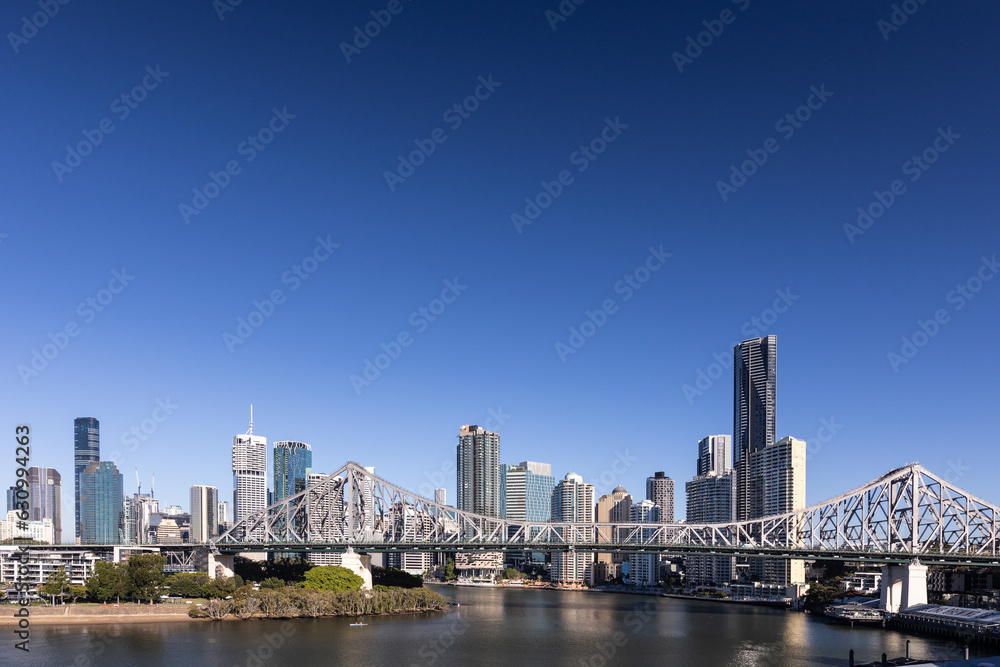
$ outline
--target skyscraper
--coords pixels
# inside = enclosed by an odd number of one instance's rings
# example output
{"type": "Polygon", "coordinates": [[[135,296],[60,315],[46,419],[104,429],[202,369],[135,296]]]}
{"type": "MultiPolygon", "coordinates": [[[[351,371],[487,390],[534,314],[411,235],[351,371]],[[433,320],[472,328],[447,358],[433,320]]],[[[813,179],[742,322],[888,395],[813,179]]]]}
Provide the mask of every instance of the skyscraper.
{"type": "Polygon", "coordinates": [[[696,475],[704,475],[712,472],[721,475],[731,468],[730,460],[731,442],[731,435],[714,435],[703,438],[698,444],[698,456],[696,470],[696,475]]]}
{"type": "Polygon", "coordinates": [[[554,479],[551,474],[551,464],[524,461],[517,465],[504,464],[501,468],[501,517],[513,520],[535,522],[545,522],[551,520],[551,499],[555,484],[554,479]]]}
{"type": "Polygon", "coordinates": [[[655,473],[653,477],[648,477],[646,481],[646,499],[651,501],[659,507],[658,520],[662,523],[674,523],[674,481],[670,478],[665,476],[664,472],[660,471],[655,473]]]}
{"type": "MultiPolygon", "coordinates": [[[[751,477],[756,480],[761,492],[762,517],[780,514],[805,508],[806,480],[806,442],[792,437],[786,437],[751,455],[751,477]]],[[[766,583],[785,586],[805,582],[804,560],[795,559],[774,559],[763,562],[763,579],[766,583]]]]}
{"type": "Polygon", "coordinates": [[[82,544],[121,544],[125,518],[124,510],[123,477],[113,462],[107,461],[97,461],[89,464],[79,476],[81,519],[81,531],[80,540],[82,544]]]}
{"type": "Polygon", "coordinates": [[[500,490],[499,434],[482,429],[475,425],[466,425],[461,427],[458,435],[457,462],[458,509],[492,517],[500,517],[500,490]]]}
{"type": "Polygon", "coordinates": [[[192,543],[205,543],[218,536],[218,496],[217,489],[211,486],[195,485],[191,487],[190,539],[192,543]]]}
{"type": "Polygon", "coordinates": [[[737,484],[736,519],[740,521],[760,517],[760,492],[754,486],[750,477],[749,463],[752,454],[765,448],[775,441],[776,427],[776,336],[770,336],[745,340],[734,348],[734,463],[737,484]]]}
{"type": "MultiPolygon", "coordinates": [[[[710,436],[699,441],[699,455],[696,466],[697,475],[686,484],[686,518],[688,523],[722,523],[731,522],[735,515],[735,473],[728,466],[728,446],[729,436],[710,436]]],[[[732,557],[710,556],[685,556],[686,579],[693,584],[713,583],[720,585],[729,583],[733,578],[735,561],[732,557]]]]}
{"type": "MultiPolygon", "coordinates": [[[[629,554],[628,559],[630,574],[630,582],[637,586],[655,586],[659,580],[659,565],[660,557],[656,554],[629,554]]],[[[629,522],[634,523],[660,523],[662,519],[659,506],[649,498],[631,506],[629,513],[629,522]]],[[[647,529],[643,528],[636,537],[644,542],[652,538],[654,529],[647,529]]]]}
{"type": "MultiPolygon", "coordinates": [[[[609,494],[602,495],[598,500],[596,506],[596,522],[601,523],[628,523],[633,499],[624,487],[619,485],[609,494]]],[[[603,583],[617,577],[620,573],[620,566],[624,559],[620,552],[601,552],[596,555],[598,567],[594,577],[596,583],[603,583]]],[[[614,529],[607,527],[597,529],[597,543],[607,543],[615,541],[614,529]]]]}
{"type": "Polygon", "coordinates": [[[447,505],[446,498],[446,488],[436,488],[434,491],[434,502],[443,505],[447,505]]]}
{"type": "Polygon", "coordinates": [[[308,477],[312,469],[312,457],[311,446],[305,443],[293,441],[279,441],[274,444],[273,502],[278,502],[284,498],[305,490],[308,477]]]}
{"type": "MultiPolygon", "coordinates": [[[[594,485],[583,482],[582,476],[569,472],[555,488],[552,495],[552,520],[556,522],[594,522],[594,485]]],[[[593,554],[577,552],[558,552],[552,554],[551,580],[570,583],[580,583],[592,581],[593,554]]],[[[576,529],[579,536],[590,542],[594,535],[587,535],[589,528],[576,529]]]]}
{"type": "Polygon", "coordinates": [[[85,470],[89,464],[100,460],[99,443],[99,422],[96,418],[88,417],[74,419],[74,453],[75,537],[78,544],[82,539],[81,524],[81,491],[79,477],[85,470]]]}
{"type": "MultiPolygon", "coordinates": [[[[267,446],[265,437],[253,435],[252,410],[250,427],[246,434],[233,436],[232,461],[235,524],[247,517],[265,509],[267,505],[267,485],[266,478],[267,446]]],[[[250,540],[262,540],[264,536],[263,528],[259,528],[243,538],[250,540]]]]}
{"type": "Polygon", "coordinates": [[[29,494],[29,520],[38,521],[45,519],[50,519],[53,526],[53,544],[62,544],[61,487],[61,476],[54,468],[36,467],[29,467],[28,472],[29,494]]]}

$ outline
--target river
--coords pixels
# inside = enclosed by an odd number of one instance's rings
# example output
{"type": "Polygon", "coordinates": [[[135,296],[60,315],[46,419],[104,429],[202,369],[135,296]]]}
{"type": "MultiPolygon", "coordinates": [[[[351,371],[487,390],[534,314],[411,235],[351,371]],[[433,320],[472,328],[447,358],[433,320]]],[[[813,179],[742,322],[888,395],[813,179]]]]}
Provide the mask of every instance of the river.
{"type": "Polygon", "coordinates": [[[31,655],[14,650],[9,638],[2,650],[1,665],[101,667],[169,667],[224,666],[267,667],[400,665],[567,666],[637,665],[798,667],[808,665],[847,665],[848,650],[854,648],[859,661],[879,659],[884,650],[891,657],[904,655],[906,638],[911,639],[914,658],[960,658],[960,648],[938,639],[923,638],[877,628],[834,625],[814,615],[726,603],[598,593],[435,586],[461,605],[445,613],[364,618],[365,627],[350,627],[351,618],[320,619],[100,625],[31,627],[31,655]]]}

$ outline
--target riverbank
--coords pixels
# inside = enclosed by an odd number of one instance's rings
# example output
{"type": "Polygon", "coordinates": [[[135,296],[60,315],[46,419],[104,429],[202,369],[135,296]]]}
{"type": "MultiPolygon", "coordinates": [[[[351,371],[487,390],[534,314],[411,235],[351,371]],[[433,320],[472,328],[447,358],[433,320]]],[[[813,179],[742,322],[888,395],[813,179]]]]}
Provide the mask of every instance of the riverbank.
{"type": "MultiPolygon", "coordinates": [[[[188,614],[188,605],[176,604],[157,604],[152,606],[145,604],[126,604],[118,606],[82,605],[70,605],[51,607],[31,606],[29,619],[32,625],[78,625],[111,623],[120,624],[155,623],[190,621],[194,620],[188,614]]],[[[8,627],[17,625],[18,621],[13,615],[19,607],[9,604],[6,609],[0,608],[0,627],[8,627]]]]}

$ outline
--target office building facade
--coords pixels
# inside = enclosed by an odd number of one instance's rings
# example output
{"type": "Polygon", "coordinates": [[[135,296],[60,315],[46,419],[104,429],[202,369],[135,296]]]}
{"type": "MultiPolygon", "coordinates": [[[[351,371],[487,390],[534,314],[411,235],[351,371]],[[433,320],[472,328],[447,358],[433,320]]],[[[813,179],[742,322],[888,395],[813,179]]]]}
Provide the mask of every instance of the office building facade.
{"type": "Polygon", "coordinates": [[[79,477],[90,464],[100,460],[99,433],[99,420],[88,416],[74,419],[74,487],[75,521],[74,525],[76,542],[80,543],[82,539],[81,524],[81,493],[79,477]]]}
{"type": "MultiPolygon", "coordinates": [[[[609,494],[602,495],[596,503],[595,514],[597,523],[628,523],[633,499],[624,487],[619,485],[609,494]]],[[[620,552],[598,552],[595,558],[598,565],[594,572],[594,580],[598,585],[618,577],[621,573],[621,564],[624,558],[620,552]]],[[[615,541],[615,531],[607,526],[597,529],[597,543],[609,543],[615,541]]]]}
{"type": "Polygon", "coordinates": [[[190,526],[190,542],[195,543],[205,543],[218,536],[218,493],[216,487],[199,485],[193,485],[190,492],[191,499],[190,526]]]}
{"type": "MultiPolygon", "coordinates": [[[[234,522],[238,523],[245,518],[265,509],[267,505],[268,490],[267,485],[267,442],[265,437],[254,435],[251,421],[251,428],[246,434],[236,435],[233,440],[232,457],[234,522]]],[[[258,528],[244,538],[251,540],[261,540],[264,536],[263,528],[258,528]]]]}
{"type": "Polygon", "coordinates": [[[80,525],[81,531],[80,540],[81,544],[121,544],[123,537],[125,516],[124,511],[123,477],[113,462],[107,461],[91,462],[79,476],[81,518],[80,525]]]}
{"type": "Polygon", "coordinates": [[[501,468],[501,517],[516,521],[545,522],[551,520],[551,500],[555,482],[551,474],[551,464],[525,461],[517,465],[504,464],[501,468]]]}
{"type": "Polygon", "coordinates": [[[50,520],[53,526],[52,544],[62,544],[62,513],[61,476],[54,468],[38,467],[28,467],[29,501],[29,519],[35,521],[50,520]]]}
{"type": "Polygon", "coordinates": [[[293,441],[279,441],[274,443],[273,462],[273,502],[278,502],[287,497],[303,491],[306,487],[308,477],[312,470],[312,455],[311,446],[305,443],[293,441]]]}
{"type": "Polygon", "coordinates": [[[730,435],[714,435],[703,438],[698,444],[698,456],[696,468],[696,476],[705,475],[712,472],[720,476],[732,468],[731,462],[732,440],[730,435]]]}

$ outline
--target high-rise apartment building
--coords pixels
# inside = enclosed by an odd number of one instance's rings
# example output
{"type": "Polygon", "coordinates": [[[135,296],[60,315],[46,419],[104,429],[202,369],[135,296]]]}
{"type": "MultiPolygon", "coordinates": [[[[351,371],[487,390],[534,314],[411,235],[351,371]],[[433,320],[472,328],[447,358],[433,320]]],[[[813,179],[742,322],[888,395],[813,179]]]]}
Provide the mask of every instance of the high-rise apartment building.
{"type": "MultiPolygon", "coordinates": [[[[556,522],[594,522],[594,486],[584,482],[582,476],[569,472],[555,488],[552,495],[552,520],[556,522]]],[[[553,553],[550,573],[552,581],[568,583],[592,582],[593,553],[559,552],[553,553]]],[[[582,535],[589,542],[594,536],[582,535]]],[[[576,529],[586,532],[591,529],[576,529]]]]}
{"type": "Polygon", "coordinates": [[[714,435],[703,438],[698,444],[698,456],[696,470],[696,475],[704,475],[710,472],[721,475],[733,467],[730,463],[731,449],[731,435],[714,435]]]}
{"type": "Polygon", "coordinates": [[[312,455],[311,446],[305,443],[293,441],[279,441],[274,444],[273,502],[279,502],[284,498],[303,491],[306,487],[308,477],[312,469],[312,455]]]}
{"type": "Polygon", "coordinates": [[[230,521],[230,510],[228,501],[220,500],[218,503],[217,515],[219,525],[231,522],[230,521]]]}
{"type": "Polygon", "coordinates": [[[154,544],[156,527],[154,515],[159,516],[159,502],[147,494],[133,494],[130,508],[133,527],[132,533],[135,544],[154,544]]]}
{"type": "Polygon", "coordinates": [[[664,472],[660,471],[655,473],[653,477],[648,477],[646,481],[646,499],[651,501],[659,507],[659,521],[662,523],[674,523],[674,495],[675,493],[674,482],[671,478],[665,476],[664,472]]]}
{"type": "MultiPolygon", "coordinates": [[[[265,509],[267,505],[267,443],[265,437],[253,435],[253,424],[251,415],[250,427],[246,434],[236,435],[233,440],[232,455],[232,462],[235,521],[237,523],[247,517],[265,509]]],[[[250,540],[262,540],[264,536],[263,528],[258,528],[244,538],[250,540]]]]}
{"type": "Polygon", "coordinates": [[[97,461],[89,464],[79,476],[80,494],[81,532],[80,539],[82,544],[120,544],[123,538],[125,516],[124,511],[123,477],[113,462],[107,461],[97,461]]]}
{"type": "MultiPolygon", "coordinates": [[[[762,512],[761,517],[781,514],[805,508],[806,484],[806,442],[792,437],[786,437],[751,455],[751,475],[760,489],[762,512]]],[[[805,583],[804,561],[797,559],[771,559],[763,563],[763,582],[770,584],[788,586],[792,584],[805,583]]]]}
{"type": "Polygon", "coordinates": [[[434,502],[443,505],[447,505],[446,496],[446,488],[438,488],[434,490],[434,502]]]}
{"type": "Polygon", "coordinates": [[[81,492],[79,476],[83,473],[89,464],[100,460],[99,443],[99,420],[88,416],[74,419],[74,475],[75,533],[76,543],[81,543],[82,534],[81,529],[81,492]]]}
{"type": "Polygon", "coordinates": [[[6,491],[6,511],[8,512],[16,510],[17,495],[16,494],[17,490],[17,486],[10,486],[6,491]]]}
{"type": "MultiPolygon", "coordinates": [[[[699,455],[696,470],[701,472],[686,484],[686,519],[688,523],[727,523],[732,521],[735,515],[736,484],[734,471],[726,465],[719,469],[714,463],[728,460],[728,456],[720,453],[717,447],[705,446],[713,440],[718,445],[729,436],[711,436],[699,441],[699,455]]],[[[735,560],[730,557],[686,556],[685,560],[687,581],[693,584],[726,584],[733,580],[735,560]]]]}
{"type": "MultiPolygon", "coordinates": [[[[343,540],[346,532],[346,521],[344,499],[344,490],[345,479],[341,477],[330,478],[327,474],[310,473],[306,480],[309,491],[308,537],[311,542],[333,542],[343,540]]],[[[343,565],[343,554],[334,552],[313,551],[308,554],[307,559],[315,565],[343,565]]]]}
{"type": "Polygon", "coordinates": [[[49,519],[53,526],[53,544],[62,544],[62,515],[61,476],[54,468],[38,467],[33,466],[28,469],[29,499],[29,520],[38,521],[49,519]]]}
{"type": "Polygon", "coordinates": [[[216,487],[199,485],[193,485],[191,489],[190,538],[192,543],[205,543],[218,536],[218,495],[216,487]]]}
{"type": "MultiPolygon", "coordinates": [[[[629,564],[629,579],[632,585],[639,586],[656,586],[659,581],[660,557],[656,554],[630,554],[627,559],[629,564]]],[[[631,506],[629,513],[629,522],[634,523],[661,523],[661,508],[649,498],[631,506]]],[[[640,529],[634,537],[641,539],[644,543],[652,538],[655,529],[640,529]]]]}
{"type": "MultiPolygon", "coordinates": [[[[619,485],[609,494],[602,495],[598,500],[595,508],[596,522],[601,523],[628,523],[633,499],[624,487],[619,485]]],[[[624,559],[620,552],[601,552],[596,555],[597,568],[594,575],[595,583],[600,584],[615,578],[620,574],[620,566],[624,559]]],[[[597,529],[597,543],[609,543],[615,541],[615,531],[609,527],[603,527],[597,529]]]]}
{"type": "Polygon", "coordinates": [[[500,517],[500,489],[499,434],[482,429],[475,425],[465,425],[459,429],[457,452],[457,463],[458,509],[492,517],[500,517]]]}
{"type": "Polygon", "coordinates": [[[737,521],[759,518],[761,510],[759,490],[754,488],[750,476],[750,458],[752,454],[774,443],[776,436],[776,335],[744,340],[734,348],[734,465],[737,481],[737,521]]]}

